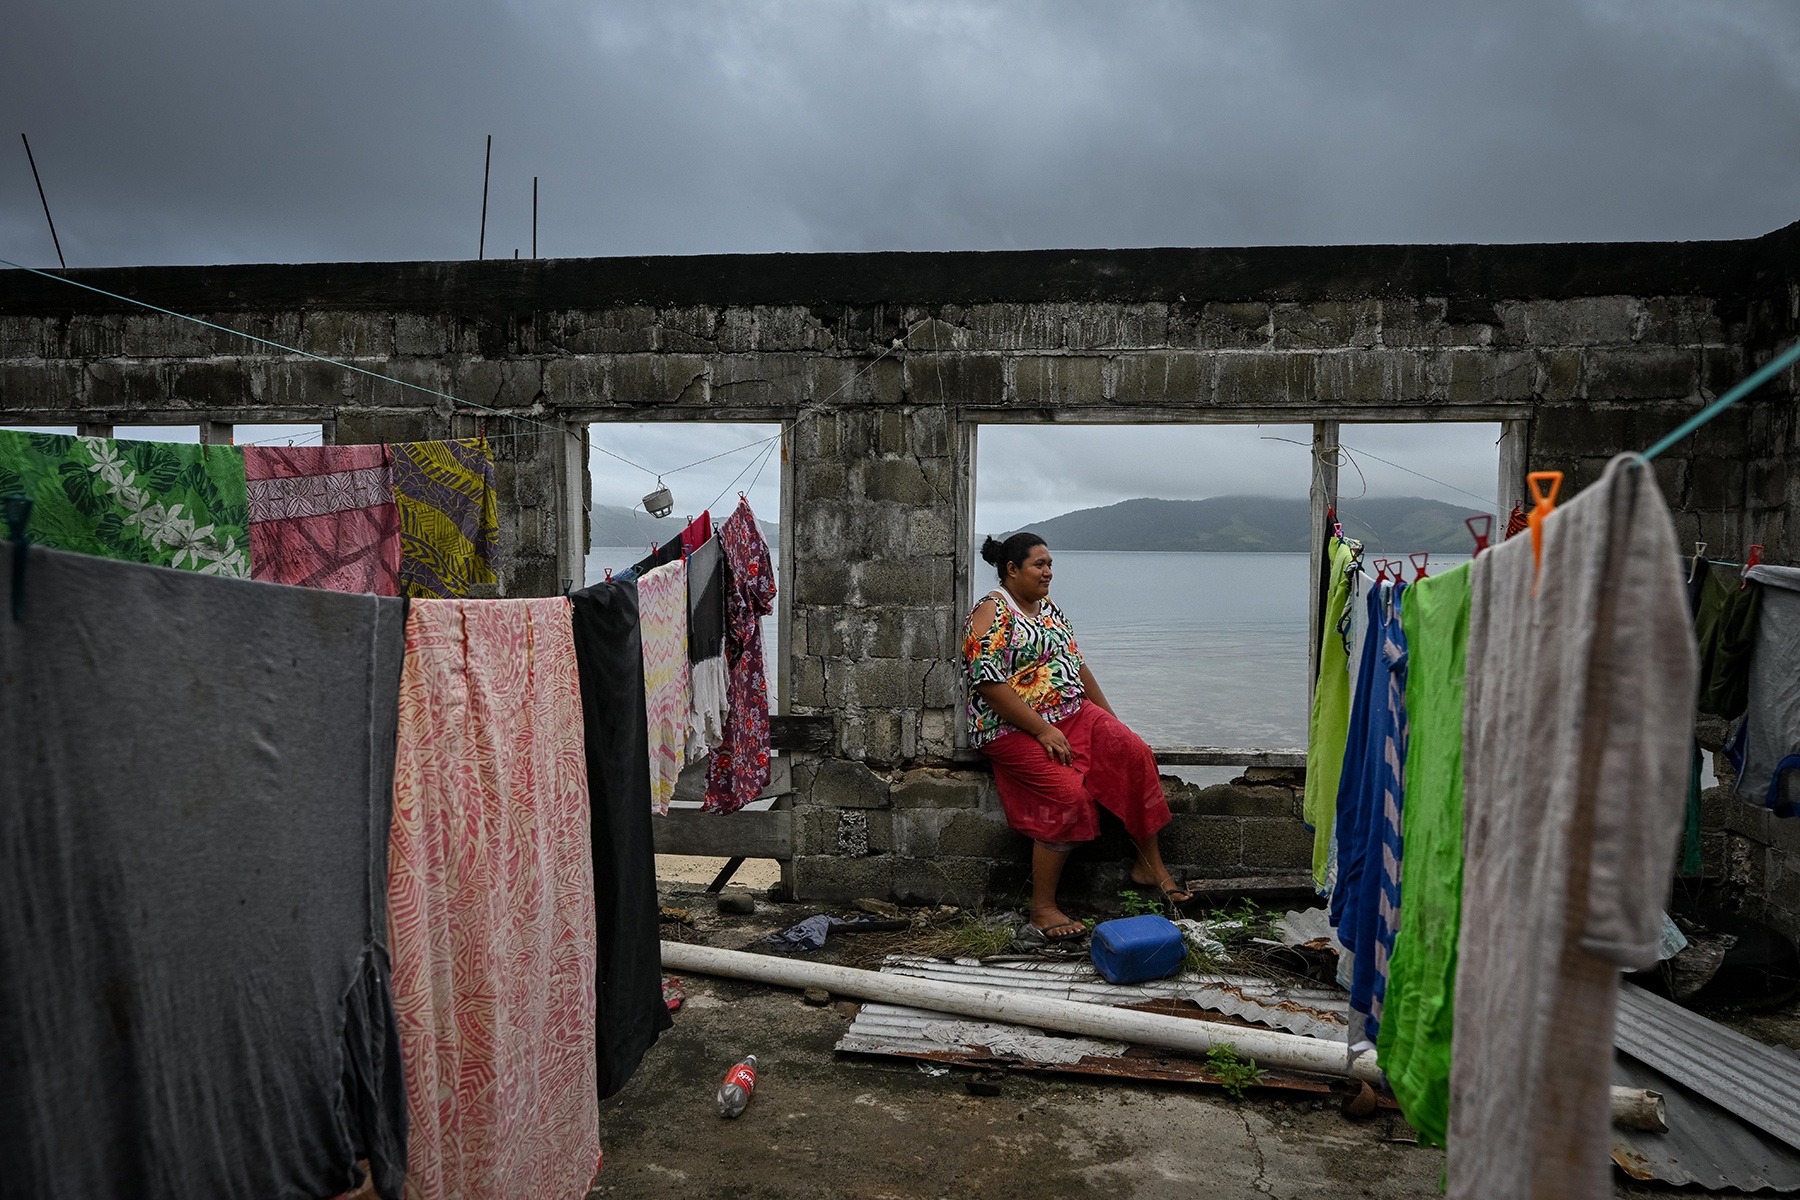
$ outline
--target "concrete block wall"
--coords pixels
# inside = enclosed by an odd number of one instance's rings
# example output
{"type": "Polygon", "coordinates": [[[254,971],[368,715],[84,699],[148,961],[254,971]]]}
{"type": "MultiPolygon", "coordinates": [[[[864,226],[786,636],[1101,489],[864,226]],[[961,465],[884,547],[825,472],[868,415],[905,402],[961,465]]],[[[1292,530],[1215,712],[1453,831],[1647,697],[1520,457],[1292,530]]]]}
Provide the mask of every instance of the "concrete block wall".
{"type": "MultiPolygon", "coordinates": [[[[471,435],[486,424],[498,462],[504,556],[498,595],[554,595],[584,540],[581,431],[603,439],[606,420],[763,420],[787,424],[786,653],[781,663],[789,712],[831,717],[835,738],[826,753],[792,756],[797,846],[787,881],[800,895],[1011,896],[1021,890],[1026,840],[1007,831],[982,776],[931,772],[979,765],[959,746],[961,621],[983,565],[972,561],[972,456],[983,422],[1510,421],[1526,437],[1525,468],[1563,469],[1571,496],[1618,453],[1643,448],[1763,361],[1800,328],[1800,226],[1744,242],[1538,246],[1345,247],[921,254],[709,256],[690,258],[155,268],[73,272],[85,282],[467,400],[460,404],[18,273],[0,273],[0,420],[21,423],[322,420],[345,442],[471,435]]],[[[1708,540],[1713,557],[1738,560],[1756,542],[1773,562],[1800,562],[1800,434],[1792,372],[1662,458],[1656,468],[1684,538],[1708,540]]],[[[1304,834],[1284,785],[1174,793],[1169,860],[1202,877],[1284,873],[1302,866],[1304,834]]],[[[1072,887],[1115,888],[1125,853],[1104,839],[1071,868],[1072,887]]]]}
{"type": "MultiPolygon", "coordinates": [[[[797,873],[808,882],[807,896],[825,902],[893,894],[903,901],[976,907],[1017,897],[1029,888],[1030,841],[1008,827],[990,772],[924,767],[883,771],[841,760],[827,760],[806,780],[796,779],[794,830],[797,873]]],[[[1288,877],[1310,870],[1313,838],[1300,821],[1304,772],[1253,769],[1229,784],[1200,787],[1166,775],[1162,779],[1173,817],[1160,836],[1166,862],[1178,878],[1288,877]]],[[[1117,821],[1107,816],[1100,839],[1075,851],[1063,876],[1070,891],[1107,901],[1129,886],[1134,847],[1117,821]]]]}

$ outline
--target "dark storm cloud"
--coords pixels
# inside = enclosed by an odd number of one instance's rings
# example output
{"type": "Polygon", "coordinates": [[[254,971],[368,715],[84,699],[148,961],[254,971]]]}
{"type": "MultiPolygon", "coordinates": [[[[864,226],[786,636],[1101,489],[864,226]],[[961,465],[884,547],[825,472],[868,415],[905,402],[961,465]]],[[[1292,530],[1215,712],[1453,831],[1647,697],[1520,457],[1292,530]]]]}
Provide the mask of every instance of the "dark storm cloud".
{"type": "MultiPolygon", "coordinates": [[[[1647,0],[1226,4],[1170,3],[720,3],[428,0],[10,0],[0,45],[0,256],[41,266],[55,261],[17,132],[30,133],[70,264],[472,258],[476,248],[484,135],[495,135],[487,253],[530,252],[530,177],[542,178],[544,255],[1096,246],[1720,238],[1757,235],[1800,216],[1800,9],[1789,0],[1700,4],[1647,0]]],[[[1304,493],[1307,453],[1246,430],[1189,431],[1173,438],[1119,430],[1079,443],[1066,430],[983,432],[982,498],[1019,521],[1140,494],[1304,493]]],[[[1489,493],[1493,453],[1471,429],[1344,434],[1420,471],[1489,493]]],[[[668,467],[749,440],[745,430],[630,431],[604,434],[668,467]]],[[[595,458],[606,498],[627,501],[644,490],[637,473],[595,458]]],[[[1456,498],[1394,472],[1371,489],[1456,498]]],[[[703,472],[681,488],[710,497],[716,481],[703,472]]]]}
{"type": "MultiPolygon", "coordinates": [[[[1701,5],[1614,0],[1573,4],[605,4],[315,0],[263,3],[13,0],[0,46],[0,109],[32,137],[72,263],[467,257],[475,251],[483,135],[496,134],[488,252],[529,251],[530,176],[544,178],[542,249],[547,254],[1392,241],[1686,238],[1755,235],[1800,216],[1800,11],[1788,3],[1701,5]]],[[[6,257],[41,263],[53,256],[17,141],[0,154],[0,242],[6,257]]]]}

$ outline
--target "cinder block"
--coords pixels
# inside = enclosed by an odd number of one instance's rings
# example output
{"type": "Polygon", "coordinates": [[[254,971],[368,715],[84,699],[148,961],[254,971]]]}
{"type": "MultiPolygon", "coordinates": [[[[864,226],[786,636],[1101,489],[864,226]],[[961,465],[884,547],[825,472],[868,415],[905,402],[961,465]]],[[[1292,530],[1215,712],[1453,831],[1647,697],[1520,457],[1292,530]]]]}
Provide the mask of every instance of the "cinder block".
{"type": "Polygon", "coordinates": [[[1591,349],[1586,352],[1586,394],[1590,400],[1679,398],[1697,395],[1699,363],[1698,356],[1693,350],[1661,346],[1591,349]]]}
{"type": "Polygon", "coordinates": [[[1224,784],[1201,788],[1184,786],[1169,798],[1171,810],[1196,815],[1271,818],[1287,818],[1293,815],[1293,788],[1273,786],[1244,786],[1224,784]]]}
{"type": "Polygon", "coordinates": [[[875,773],[861,763],[845,759],[825,759],[819,764],[810,795],[811,803],[839,808],[886,808],[889,803],[890,782],[886,776],[875,773]]]}
{"type": "Polygon", "coordinates": [[[1243,822],[1243,863],[1248,868],[1283,868],[1298,869],[1311,867],[1314,835],[1298,820],[1291,817],[1283,820],[1266,820],[1248,819],[1243,822]]]}
{"type": "Polygon", "coordinates": [[[951,595],[952,569],[950,558],[919,558],[903,561],[876,561],[857,563],[854,568],[857,596],[863,604],[922,606],[947,604],[951,595]]]}
{"type": "Polygon", "coordinates": [[[930,813],[949,817],[937,832],[938,853],[950,857],[1003,858],[1017,852],[1019,843],[1030,839],[984,814],[963,810],[913,810],[914,816],[930,813]]]}
{"type": "Polygon", "coordinates": [[[1177,814],[1160,833],[1160,844],[1165,863],[1178,864],[1198,875],[1216,875],[1228,873],[1226,869],[1236,869],[1242,864],[1244,847],[1243,822],[1232,817],[1177,814]]]}
{"type": "Polygon", "coordinates": [[[1256,407],[1307,402],[1313,397],[1317,355],[1304,352],[1269,352],[1225,355],[1218,358],[1215,396],[1220,407],[1256,407]]]}
{"type": "Polygon", "coordinates": [[[853,665],[851,679],[851,698],[854,703],[869,707],[887,707],[896,708],[916,704],[918,700],[909,687],[907,663],[898,659],[865,659],[853,665]]]}
{"type": "Polygon", "coordinates": [[[1263,303],[1214,303],[1203,305],[1199,319],[1199,346],[1209,350],[1228,349],[1233,350],[1270,348],[1273,344],[1274,330],[1270,306],[1263,303]]]}
{"type": "Polygon", "coordinates": [[[903,904],[951,904],[962,908],[977,909],[986,905],[992,892],[989,883],[994,866],[985,860],[951,860],[947,859],[894,857],[892,869],[892,893],[903,904]]]}
{"type": "Polygon", "coordinates": [[[920,768],[903,773],[891,786],[890,799],[896,809],[979,809],[983,790],[992,786],[992,776],[984,772],[958,771],[936,768],[920,768]]]}
{"type": "Polygon", "coordinates": [[[796,856],[793,863],[796,899],[803,902],[826,903],[841,903],[864,897],[885,898],[893,891],[893,857],[886,855],[874,855],[858,858],[847,858],[835,855],[796,856]]]}
{"type": "Polygon", "coordinates": [[[1211,357],[1185,351],[1171,350],[1119,355],[1111,361],[1114,381],[1110,389],[1110,399],[1119,404],[1142,405],[1168,404],[1185,406],[1210,400],[1213,373],[1211,357]]]}
{"type": "Polygon", "coordinates": [[[1381,321],[1381,304],[1374,300],[1322,301],[1304,304],[1283,303],[1272,306],[1273,346],[1277,349],[1318,349],[1344,347],[1371,347],[1377,344],[1381,321]]]}

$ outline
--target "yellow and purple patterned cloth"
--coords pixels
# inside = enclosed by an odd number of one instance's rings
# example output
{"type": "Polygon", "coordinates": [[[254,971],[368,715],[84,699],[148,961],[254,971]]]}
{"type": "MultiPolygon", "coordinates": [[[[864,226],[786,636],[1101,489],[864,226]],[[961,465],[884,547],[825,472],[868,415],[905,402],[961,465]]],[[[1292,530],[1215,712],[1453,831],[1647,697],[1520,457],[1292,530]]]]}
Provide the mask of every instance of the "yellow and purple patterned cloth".
{"type": "Polygon", "coordinates": [[[493,567],[498,533],[492,461],[484,439],[391,444],[394,494],[399,508],[402,557],[400,576],[401,593],[415,598],[458,598],[468,596],[472,585],[496,583],[493,567]]]}

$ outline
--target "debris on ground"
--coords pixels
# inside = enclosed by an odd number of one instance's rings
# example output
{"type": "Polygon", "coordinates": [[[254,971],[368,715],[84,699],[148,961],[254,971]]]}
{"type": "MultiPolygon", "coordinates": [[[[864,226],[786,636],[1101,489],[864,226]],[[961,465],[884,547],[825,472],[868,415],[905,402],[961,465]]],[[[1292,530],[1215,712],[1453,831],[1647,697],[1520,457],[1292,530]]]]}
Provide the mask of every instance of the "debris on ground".
{"type": "Polygon", "coordinates": [[[890,919],[899,919],[902,911],[898,905],[888,901],[870,898],[861,898],[853,901],[853,907],[857,910],[890,919]]]}
{"type": "Polygon", "coordinates": [[[689,909],[667,906],[660,906],[659,913],[659,923],[674,923],[684,925],[691,925],[695,922],[693,916],[689,909]]]}
{"type": "Polygon", "coordinates": [[[822,1007],[831,1003],[832,998],[830,992],[824,988],[816,986],[809,986],[803,990],[803,999],[806,1004],[817,1007],[822,1007]]]}
{"type": "Polygon", "coordinates": [[[662,985],[662,997],[668,1011],[673,1013],[679,1010],[685,998],[685,994],[679,979],[671,976],[664,979],[662,985]]]}
{"type": "Polygon", "coordinates": [[[741,887],[728,887],[717,895],[717,909],[721,914],[738,915],[754,915],[756,911],[755,899],[749,890],[741,887]]]}
{"type": "Polygon", "coordinates": [[[994,1097],[1001,1095],[1001,1086],[1006,1076],[1006,1071],[995,1069],[968,1076],[965,1080],[965,1087],[970,1095],[986,1097],[994,1097]]]}

